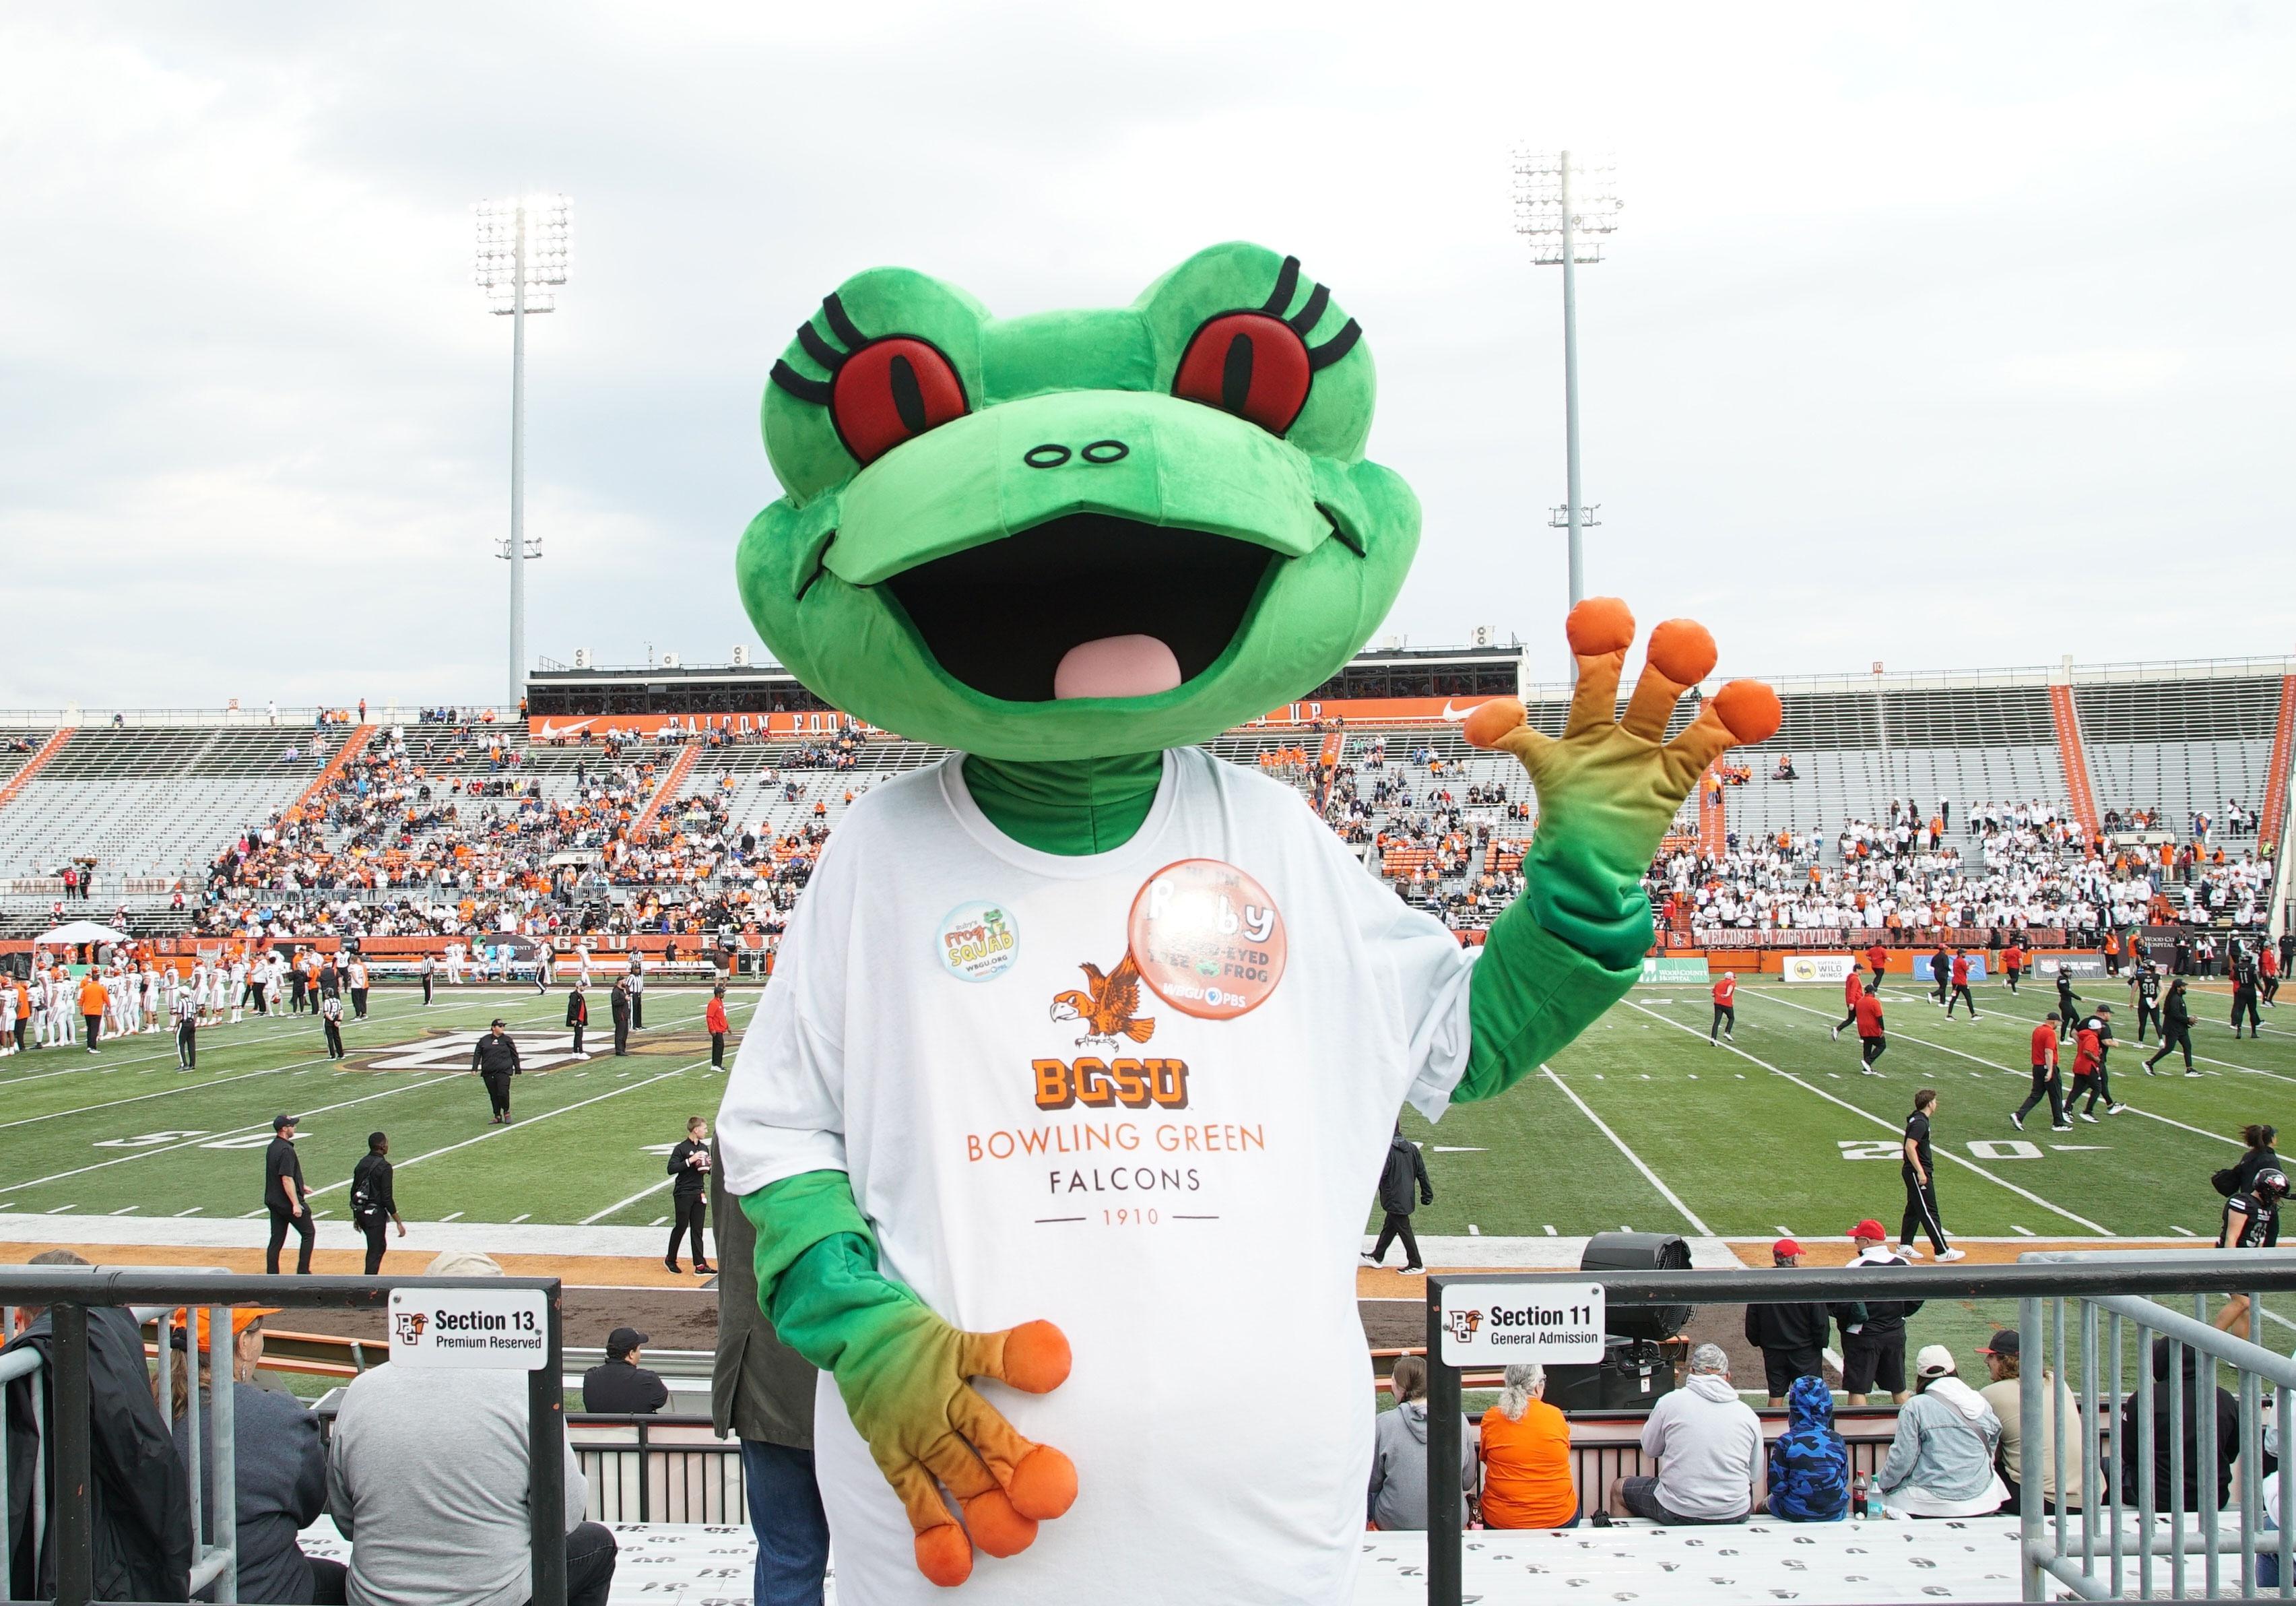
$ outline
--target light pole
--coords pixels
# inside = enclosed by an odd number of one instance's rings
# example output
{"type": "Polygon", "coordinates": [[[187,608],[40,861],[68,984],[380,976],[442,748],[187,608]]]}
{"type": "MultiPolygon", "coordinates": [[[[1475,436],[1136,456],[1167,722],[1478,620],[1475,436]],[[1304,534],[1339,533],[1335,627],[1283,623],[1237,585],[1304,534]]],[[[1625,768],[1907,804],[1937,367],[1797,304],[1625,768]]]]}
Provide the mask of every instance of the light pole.
{"type": "Polygon", "coordinates": [[[1518,152],[1513,164],[1516,232],[1531,241],[1534,263],[1562,268],[1567,467],[1567,503],[1552,513],[1549,524],[1568,529],[1569,599],[1573,606],[1584,597],[1582,529],[1598,523],[1582,499],[1578,415],[1575,266],[1601,260],[1602,237],[1614,232],[1622,203],[1615,193],[1613,166],[1607,161],[1576,161],[1565,151],[1550,153],[1518,152]]]}
{"type": "Polygon", "coordinates": [[[563,195],[549,194],[502,201],[483,201],[473,207],[477,230],[474,281],[489,297],[492,311],[512,319],[511,525],[509,538],[498,545],[497,554],[510,563],[509,667],[507,706],[514,710],[523,697],[525,668],[525,592],[523,566],[527,557],[540,557],[538,537],[530,545],[523,529],[524,432],[524,322],[527,316],[554,309],[554,288],[567,282],[570,202],[563,195]]]}

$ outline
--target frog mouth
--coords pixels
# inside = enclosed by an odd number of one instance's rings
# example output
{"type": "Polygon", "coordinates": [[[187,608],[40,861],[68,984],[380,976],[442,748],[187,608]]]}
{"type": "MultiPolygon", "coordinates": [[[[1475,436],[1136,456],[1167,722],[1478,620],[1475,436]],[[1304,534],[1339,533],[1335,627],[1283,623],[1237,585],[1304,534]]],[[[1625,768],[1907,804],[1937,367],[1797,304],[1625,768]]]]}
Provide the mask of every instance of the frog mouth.
{"type": "Polygon", "coordinates": [[[1078,512],[931,561],[881,581],[922,646],[949,677],[982,696],[1013,703],[1152,696],[1186,684],[1213,667],[1234,645],[1283,555],[1265,547],[1199,530],[1161,527],[1108,514],[1078,512]]]}

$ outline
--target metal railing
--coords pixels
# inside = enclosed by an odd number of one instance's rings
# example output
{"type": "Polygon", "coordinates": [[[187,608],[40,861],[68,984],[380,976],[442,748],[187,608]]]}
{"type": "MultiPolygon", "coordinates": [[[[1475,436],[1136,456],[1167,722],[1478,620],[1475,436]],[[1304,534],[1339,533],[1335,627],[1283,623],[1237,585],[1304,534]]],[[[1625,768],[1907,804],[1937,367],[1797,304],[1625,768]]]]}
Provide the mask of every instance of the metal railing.
{"type": "MultiPolygon", "coordinates": [[[[546,1363],[528,1375],[532,1606],[564,1606],[566,1595],[564,1425],[562,1408],[562,1300],[558,1279],[266,1276],[176,1268],[164,1270],[67,1266],[0,1266],[0,1309],[12,1338],[18,1306],[44,1306],[53,1355],[47,1362],[35,1347],[14,1348],[0,1359],[0,1391],[27,1384],[38,1444],[24,1533],[14,1530],[4,1455],[0,1457],[0,1565],[9,1565],[23,1544],[31,1556],[36,1590],[46,1555],[53,1554],[56,1606],[81,1606],[94,1598],[95,1552],[89,1312],[100,1308],[127,1308],[140,1323],[159,1320],[158,1383],[160,1400],[169,1399],[175,1355],[168,1336],[172,1313],[206,1312],[215,1382],[229,1383],[233,1305],[383,1311],[393,1288],[541,1291],[546,1305],[546,1363]]],[[[234,1429],[230,1386],[212,1388],[209,1440],[203,1441],[196,1369],[187,1380],[188,1463],[193,1549],[192,1591],[211,1587],[217,1602],[237,1600],[234,1429]],[[202,1483],[203,1443],[211,1443],[214,1465],[202,1483]],[[213,1487],[213,1532],[205,1525],[209,1487],[213,1487]]],[[[196,1318],[180,1364],[197,1367],[196,1318]]]]}
{"type": "MultiPolygon", "coordinates": [[[[1435,1274],[1427,1280],[1430,1467],[1458,1465],[1463,1431],[1461,1370],[1444,1361],[1444,1289],[1603,1284],[1612,1314],[1672,1305],[1857,1302],[1881,1295],[1905,1300],[2018,1300],[2021,1358],[2038,1386],[2021,1388],[2020,1567],[2024,1601],[2047,1600],[2054,1581],[2085,1599],[2109,1600],[2133,1589],[2140,1599],[2270,1595],[2296,1599],[2296,1467],[2278,1486],[2274,1532],[2266,1542],[2260,1463],[2296,1445],[2296,1361],[2209,1325],[2206,1297],[2246,1289],[2252,1324],[2265,1321],[2263,1295],[2296,1290],[2296,1250],[2249,1251],[2234,1256],[2205,1250],[2024,1254],[2016,1265],[1919,1266],[1898,1270],[1567,1271],[1527,1274],[1435,1274]],[[2044,1446],[2057,1468],[2082,1467],[2082,1510],[2043,1515],[2044,1446]],[[2220,1365],[2234,1369],[2236,1427],[2230,1467],[2219,1463],[2216,1375],[2220,1365]],[[2070,1304],[2079,1391],[2073,1422],[2061,1411],[2045,1436],[2042,1398],[2069,1387],[2066,1307],[2070,1304]],[[2174,1385],[2192,1356],[2193,1386],[2173,1386],[2156,1412],[2154,1341],[2174,1385]],[[2237,1501],[2220,1510],[2216,1491],[2227,1472],[2238,1472],[2237,1501]],[[2265,1386],[2276,1390],[2275,1430],[2263,1429],[2265,1386]],[[2276,1579],[2262,1582],[2259,1554],[2277,1559],[2276,1579]],[[2186,1418],[2195,1404],[2210,1412],[2205,1434],[2186,1418]],[[2164,1296],[2190,1298],[2192,1316],[2160,1302],[2164,1296]],[[2156,1470],[2167,1476],[2167,1503],[2156,1501],[2156,1470]],[[2202,1587],[2188,1589],[2196,1554],[2202,1587]],[[2226,1556],[2238,1556],[2237,1577],[2227,1577],[2226,1556]],[[2133,1443],[2122,1426],[2124,1411],[2134,1421],[2133,1443]],[[2236,1519],[2229,1548],[2224,1518],[2236,1519]],[[2125,1363],[2139,1359],[2131,1387],[2125,1363]]],[[[1455,1478],[1429,1478],[1427,1597],[1431,1606],[1459,1606],[1463,1599],[1464,1494],[1455,1478]]],[[[1590,1511],[1602,1492],[1584,1491],[1590,1511]]]]}

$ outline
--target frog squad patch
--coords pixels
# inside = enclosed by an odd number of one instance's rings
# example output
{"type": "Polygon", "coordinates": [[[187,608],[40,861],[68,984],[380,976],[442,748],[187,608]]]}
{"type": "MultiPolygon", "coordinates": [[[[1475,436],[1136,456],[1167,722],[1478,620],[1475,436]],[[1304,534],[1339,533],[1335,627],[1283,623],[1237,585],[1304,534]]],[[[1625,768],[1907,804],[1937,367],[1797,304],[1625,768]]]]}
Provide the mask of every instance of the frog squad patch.
{"type": "Polygon", "coordinates": [[[1129,951],[1143,980],[1158,996],[1185,1014],[1212,1020],[1233,1019],[1256,1008],[1270,996],[1282,978],[1289,951],[1284,923],[1269,894],[1250,875],[1230,864],[1209,858],[1177,861],[1153,873],[1135,895],[1128,921],[1129,951]]]}
{"type": "Polygon", "coordinates": [[[972,901],[953,910],[942,919],[935,942],[939,959],[948,974],[962,981],[975,983],[991,981],[1009,969],[1018,957],[1017,921],[1006,905],[972,901]]]}

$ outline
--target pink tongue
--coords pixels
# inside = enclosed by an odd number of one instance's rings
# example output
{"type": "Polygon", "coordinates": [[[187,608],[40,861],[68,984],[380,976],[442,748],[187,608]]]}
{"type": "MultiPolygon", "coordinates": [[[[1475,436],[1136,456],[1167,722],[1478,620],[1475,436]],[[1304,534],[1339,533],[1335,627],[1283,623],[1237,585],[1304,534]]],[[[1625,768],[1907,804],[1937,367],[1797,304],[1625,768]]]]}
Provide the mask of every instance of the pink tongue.
{"type": "Polygon", "coordinates": [[[1170,689],[1181,684],[1182,677],[1175,655],[1164,642],[1152,636],[1134,634],[1103,638],[1081,644],[1067,651],[1054,671],[1055,699],[1143,696],[1170,689]]]}

